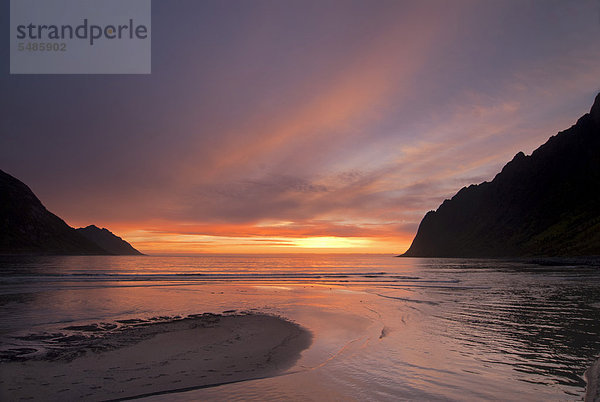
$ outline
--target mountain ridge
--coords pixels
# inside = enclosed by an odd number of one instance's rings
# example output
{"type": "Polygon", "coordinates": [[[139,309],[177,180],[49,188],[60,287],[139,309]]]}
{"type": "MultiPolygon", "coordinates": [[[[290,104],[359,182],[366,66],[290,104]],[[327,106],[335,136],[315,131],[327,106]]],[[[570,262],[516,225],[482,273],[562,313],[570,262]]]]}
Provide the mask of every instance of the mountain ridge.
{"type": "MultiPolygon", "coordinates": [[[[7,255],[39,254],[48,255],[122,255],[108,250],[70,226],[58,216],[47,210],[40,200],[26,184],[0,169],[0,255],[7,255]]],[[[116,239],[124,241],[111,233],[116,239]]],[[[132,249],[141,254],[129,245],[132,249]]]]}
{"type": "Polygon", "coordinates": [[[491,181],[463,188],[449,200],[445,200],[436,211],[429,211],[424,217],[410,248],[401,256],[412,257],[481,257],[570,256],[600,255],[600,195],[596,188],[600,182],[600,92],[596,97],[590,112],[578,119],[575,125],[551,137],[528,156],[519,151],[491,181]]]}
{"type": "Polygon", "coordinates": [[[127,242],[120,237],[114,234],[106,228],[100,228],[94,225],[90,225],[83,228],[78,228],[75,230],[89,240],[100,246],[101,248],[114,255],[144,255],[137,250],[127,242]]]}

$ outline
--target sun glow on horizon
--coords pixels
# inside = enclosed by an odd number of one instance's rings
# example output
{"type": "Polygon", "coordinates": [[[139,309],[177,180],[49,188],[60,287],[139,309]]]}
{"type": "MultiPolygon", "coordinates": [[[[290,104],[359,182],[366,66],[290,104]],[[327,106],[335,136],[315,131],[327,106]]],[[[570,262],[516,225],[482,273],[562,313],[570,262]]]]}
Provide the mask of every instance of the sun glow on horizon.
{"type": "Polygon", "coordinates": [[[372,246],[374,242],[370,239],[327,236],[320,237],[312,237],[297,239],[292,242],[297,246],[303,248],[323,248],[327,249],[332,248],[368,248],[372,246]]]}
{"type": "Polygon", "coordinates": [[[273,235],[267,236],[195,234],[134,229],[118,231],[118,235],[126,239],[137,249],[146,254],[213,254],[217,253],[244,254],[310,253],[370,253],[397,254],[404,251],[410,245],[411,237],[395,236],[366,237],[342,236],[309,236],[297,237],[286,235],[279,236],[273,235]]]}

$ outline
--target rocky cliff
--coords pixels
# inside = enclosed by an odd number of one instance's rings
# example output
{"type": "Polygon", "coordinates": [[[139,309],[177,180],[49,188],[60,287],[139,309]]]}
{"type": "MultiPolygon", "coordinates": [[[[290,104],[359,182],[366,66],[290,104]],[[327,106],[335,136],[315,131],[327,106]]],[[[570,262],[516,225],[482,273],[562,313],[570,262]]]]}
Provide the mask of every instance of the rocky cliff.
{"type": "Polygon", "coordinates": [[[580,118],[574,126],[552,137],[529,156],[520,152],[497,174],[493,180],[461,189],[452,199],[444,201],[437,210],[428,212],[423,219],[411,246],[403,256],[414,257],[491,257],[600,255],[600,94],[598,94],[591,111],[580,118]]]}
{"type": "MultiPolygon", "coordinates": [[[[131,249],[122,244],[119,248],[105,247],[106,241],[98,241],[90,236],[86,236],[68,225],[59,217],[47,210],[27,185],[8,174],[0,170],[0,254],[44,254],[67,255],[91,255],[134,254],[131,250],[140,253],[121,239],[111,234],[115,238],[112,243],[118,243],[115,239],[127,244],[131,249]]],[[[104,238],[109,237],[104,233],[104,238]]]]}

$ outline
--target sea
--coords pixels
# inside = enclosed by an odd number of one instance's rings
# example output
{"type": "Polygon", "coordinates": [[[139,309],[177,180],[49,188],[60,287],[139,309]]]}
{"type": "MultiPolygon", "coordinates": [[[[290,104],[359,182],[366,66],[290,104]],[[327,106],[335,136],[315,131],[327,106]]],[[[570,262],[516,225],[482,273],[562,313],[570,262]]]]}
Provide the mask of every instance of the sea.
{"type": "Polygon", "coordinates": [[[585,393],[584,371],[600,356],[600,266],[549,262],[467,259],[398,258],[390,255],[293,254],[268,255],[0,257],[0,348],[44,349],[45,344],[31,335],[60,332],[71,326],[101,325],[160,316],[169,317],[201,313],[252,312],[279,315],[299,324],[313,333],[313,342],[293,366],[278,376],[150,397],[150,400],[188,401],[203,400],[378,400],[387,401],[410,400],[518,400],[545,401],[582,400],[585,393]]]}

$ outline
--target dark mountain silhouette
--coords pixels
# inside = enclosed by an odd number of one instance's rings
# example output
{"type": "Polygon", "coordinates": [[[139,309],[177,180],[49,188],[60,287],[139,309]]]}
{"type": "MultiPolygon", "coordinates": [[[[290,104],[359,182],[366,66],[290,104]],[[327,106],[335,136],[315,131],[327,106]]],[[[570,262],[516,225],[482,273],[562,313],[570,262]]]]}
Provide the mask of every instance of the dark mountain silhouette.
{"type": "Polygon", "coordinates": [[[43,254],[66,255],[101,255],[120,254],[104,248],[65,223],[62,219],[47,210],[27,185],[8,174],[0,170],[0,254],[43,254]]]}
{"type": "Polygon", "coordinates": [[[84,228],[79,228],[75,230],[89,240],[93,242],[111,254],[118,255],[144,255],[134,248],[128,243],[105,228],[100,229],[94,225],[91,225],[84,228]]]}
{"type": "Polygon", "coordinates": [[[529,156],[519,152],[492,181],[463,188],[450,200],[445,200],[436,211],[429,211],[423,219],[411,246],[403,256],[412,257],[510,257],[533,256],[581,256],[600,255],[600,95],[599,93],[590,112],[579,119],[574,126],[552,137],[529,156]]]}

